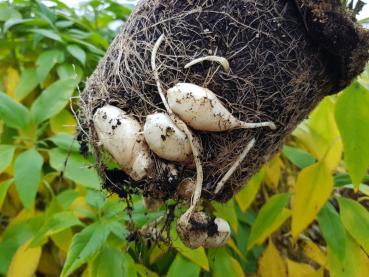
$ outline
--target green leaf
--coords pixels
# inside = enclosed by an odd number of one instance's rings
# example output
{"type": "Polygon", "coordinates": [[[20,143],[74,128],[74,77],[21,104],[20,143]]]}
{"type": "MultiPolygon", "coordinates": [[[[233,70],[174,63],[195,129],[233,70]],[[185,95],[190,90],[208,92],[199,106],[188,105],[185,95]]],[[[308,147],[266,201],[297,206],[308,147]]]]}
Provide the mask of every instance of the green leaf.
{"type": "Polygon", "coordinates": [[[135,263],[132,257],[127,253],[122,253],[123,257],[123,267],[124,271],[122,276],[137,277],[137,271],[135,265],[135,263]]]}
{"type": "Polygon", "coordinates": [[[6,8],[1,7],[0,10],[0,21],[5,21],[12,18],[13,19],[21,19],[22,17],[22,15],[15,9],[10,7],[6,7],[6,8]]]}
{"type": "Polygon", "coordinates": [[[8,190],[11,185],[13,184],[14,180],[12,179],[8,179],[8,180],[0,182],[0,211],[2,206],[8,190]]]}
{"type": "MultiPolygon", "coordinates": [[[[187,258],[194,263],[198,265],[202,268],[207,271],[209,271],[209,262],[207,256],[203,247],[198,248],[194,250],[186,247],[178,237],[178,233],[177,235],[173,237],[178,239],[173,239],[172,244],[173,242],[173,247],[182,255],[187,258]]],[[[170,232],[173,234],[176,232],[170,232]]]]}
{"type": "Polygon", "coordinates": [[[90,268],[90,276],[93,277],[108,276],[115,277],[124,276],[123,263],[123,257],[122,253],[118,250],[110,246],[104,246],[100,252],[92,262],[90,268]]]}
{"type": "Polygon", "coordinates": [[[48,25],[48,21],[39,18],[31,19],[26,19],[10,18],[10,19],[6,21],[3,27],[3,33],[7,33],[10,28],[16,25],[23,24],[21,25],[32,26],[41,26],[48,25]]]}
{"type": "Polygon", "coordinates": [[[82,226],[83,224],[74,214],[73,212],[65,211],[66,212],[62,212],[54,214],[49,218],[48,218],[44,224],[35,236],[35,237],[31,243],[30,247],[33,247],[41,245],[45,240],[47,237],[57,233],[74,226],[82,226]]]}
{"type": "Polygon", "coordinates": [[[41,53],[36,62],[37,67],[37,71],[38,81],[41,83],[43,83],[51,70],[57,63],[60,63],[64,61],[64,54],[62,51],[58,50],[50,50],[41,53]]]}
{"type": "Polygon", "coordinates": [[[222,248],[217,248],[209,249],[208,254],[212,276],[219,277],[227,276],[228,277],[235,277],[242,276],[244,272],[239,272],[239,268],[234,266],[234,262],[233,258],[229,255],[224,247],[222,248]]]}
{"type": "Polygon", "coordinates": [[[102,191],[92,190],[88,190],[86,198],[87,203],[91,206],[98,209],[102,208],[105,202],[105,195],[102,191]]]}
{"type": "Polygon", "coordinates": [[[9,266],[14,255],[16,251],[19,246],[16,242],[8,240],[6,241],[1,241],[0,244],[0,272],[1,276],[6,276],[8,269],[9,266]]]}
{"type": "Polygon", "coordinates": [[[26,107],[18,103],[4,93],[0,92],[0,119],[1,119],[10,127],[18,129],[22,129],[24,130],[28,128],[29,121],[30,119],[29,112],[26,107]]]}
{"type": "MultiPolygon", "coordinates": [[[[368,275],[366,274],[362,274],[361,270],[365,269],[361,265],[360,257],[361,251],[360,247],[348,234],[345,238],[345,250],[346,254],[343,260],[338,257],[336,252],[328,246],[328,263],[330,276],[335,277],[363,277],[368,275]]],[[[367,257],[364,258],[367,259],[367,257]]]]}
{"type": "Polygon", "coordinates": [[[56,148],[49,151],[50,161],[51,167],[58,171],[63,171],[66,178],[70,179],[79,184],[83,186],[98,190],[102,187],[100,187],[100,180],[95,170],[87,165],[88,161],[78,154],[74,153],[67,154],[69,153],[61,149],[56,148]],[[66,166],[64,165],[67,160],[66,166]]]}
{"type": "Polygon", "coordinates": [[[215,214],[219,217],[225,219],[236,233],[238,230],[238,222],[237,215],[233,198],[226,203],[221,203],[213,202],[212,205],[215,209],[216,210],[215,214]]]}
{"type": "Polygon", "coordinates": [[[83,264],[87,262],[92,256],[96,254],[99,250],[105,243],[107,239],[110,232],[109,226],[101,222],[96,222],[83,229],[81,232],[80,232],[74,236],[69,250],[66,259],[61,275],[61,277],[67,276],[69,275],[83,264]]]}
{"type": "Polygon", "coordinates": [[[0,173],[1,173],[8,168],[11,163],[13,159],[15,148],[14,146],[10,145],[0,145],[0,173]]]}
{"type": "Polygon", "coordinates": [[[188,276],[195,277],[200,275],[201,268],[196,264],[193,263],[187,259],[178,254],[177,254],[168,271],[167,276],[168,277],[188,276]]]}
{"type": "Polygon", "coordinates": [[[369,212],[361,205],[353,200],[345,198],[340,197],[336,199],[339,201],[341,219],[346,229],[350,234],[358,243],[361,247],[362,246],[366,253],[369,254],[369,212]]]}
{"type": "Polygon", "coordinates": [[[293,199],[291,232],[293,237],[296,238],[300,232],[302,232],[316,217],[318,213],[330,196],[333,188],[333,179],[330,172],[324,160],[305,168],[299,173],[294,190],[294,197],[293,199]]]}
{"type": "Polygon", "coordinates": [[[252,226],[250,235],[248,240],[247,247],[250,250],[255,244],[259,244],[263,243],[265,239],[277,229],[281,226],[280,225],[292,214],[289,210],[284,209],[288,203],[290,196],[289,192],[272,196],[264,205],[260,210],[254,223],[252,226]]]}
{"type": "Polygon", "coordinates": [[[301,149],[285,145],[282,151],[283,155],[287,157],[292,163],[301,169],[302,169],[315,163],[315,159],[312,155],[305,151],[301,149]]]}
{"type": "Polygon", "coordinates": [[[242,212],[245,212],[249,207],[254,200],[260,187],[265,175],[264,170],[261,170],[255,175],[251,178],[247,184],[235,197],[238,204],[242,212]]]}
{"type": "Polygon", "coordinates": [[[326,242],[329,247],[339,259],[342,263],[345,257],[346,245],[345,246],[346,240],[346,235],[344,227],[338,214],[335,210],[333,206],[328,202],[327,202],[320,211],[317,219],[323,236],[326,242]]]}
{"type": "Polygon", "coordinates": [[[31,113],[36,124],[39,124],[44,121],[59,113],[65,107],[73,93],[75,88],[76,84],[75,80],[71,79],[63,79],[55,82],[46,89],[42,93],[35,101],[32,105],[31,109],[31,113]]]}
{"type": "Polygon", "coordinates": [[[336,121],[343,140],[344,152],[344,158],[348,171],[352,178],[353,184],[356,189],[359,185],[369,166],[369,92],[357,82],[354,82],[351,86],[344,90],[338,99],[336,107],[336,121]]]}
{"type": "Polygon", "coordinates": [[[51,39],[57,41],[62,42],[62,38],[56,33],[52,30],[46,29],[32,29],[31,32],[39,34],[43,36],[51,39]]]}
{"type": "Polygon", "coordinates": [[[43,162],[43,158],[35,149],[31,149],[22,153],[16,158],[14,168],[14,175],[15,179],[16,189],[19,195],[21,201],[25,208],[29,209],[32,207],[38,188],[38,186],[41,180],[41,174],[43,162]]]}
{"type": "Polygon", "coordinates": [[[68,45],[67,48],[68,52],[79,61],[80,61],[82,65],[84,65],[86,61],[86,54],[84,50],[80,47],[78,45],[72,44],[70,45],[68,45]]]}
{"type": "Polygon", "coordinates": [[[38,83],[38,79],[37,72],[35,68],[30,68],[24,70],[21,75],[21,78],[15,90],[15,95],[18,100],[21,100],[28,96],[29,93],[37,87],[38,83]]]}
{"type": "Polygon", "coordinates": [[[47,138],[51,141],[61,149],[64,150],[68,151],[79,152],[79,148],[80,146],[77,140],[72,136],[67,134],[60,133],[56,135],[49,138],[47,138]]]}
{"type": "Polygon", "coordinates": [[[66,79],[70,78],[75,79],[78,84],[82,79],[83,77],[83,71],[81,67],[77,65],[65,63],[58,66],[57,67],[57,73],[60,79],[66,79]]]}

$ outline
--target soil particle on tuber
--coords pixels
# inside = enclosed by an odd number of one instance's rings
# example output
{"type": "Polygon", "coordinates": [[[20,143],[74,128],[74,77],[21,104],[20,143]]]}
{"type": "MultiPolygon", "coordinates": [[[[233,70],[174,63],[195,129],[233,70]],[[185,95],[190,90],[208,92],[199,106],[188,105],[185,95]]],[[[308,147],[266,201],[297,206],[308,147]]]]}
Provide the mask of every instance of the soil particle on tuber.
{"type": "Polygon", "coordinates": [[[358,25],[351,12],[342,7],[337,0],[141,0],[88,81],[81,96],[79,119],[84,135],[79,139],[92,145],[97,161],[97,166],[106,188],[121,195],[131,193],[129,187],[157,199],[174,198],[177,186],[184,178],[197,179],[194,167],[177,164],[178,176],[171,178],[165,161],[154,154],[150,154],[154,162],[145,179],[135,182],[126,175],[115,178],[115,173],[107,171],[96,132],[91,121],[96,110],[107,104],[119,107],[144,125],[147,115],[165,110],[157,89],[150,61],[151,54],[155,43],[162,34],[166,35],[155,58],[164,93],[178,83],[190,83],[212,90],[236,119],[246,122],[273,121],[277,128],[240,129],[223,132],[207,132],[192,130],[195,137],[199,139],[203,149],[201,158],[204,176],[203,198],[225,202],[243,187],[248,179],[274,154],[281,148],[284,139],[309,113],[324,97],[342,90],[362,71],[369,57],[369,32],[358,25]],[[214,193],[217,184],[231,167],[253,137],[257,142],[218,193],[214,193]],[[225,58],[229,64],[229,70],[225,70],[220,62],[200,58],[214,56],[225,58]],[[202,61],[190,64],[197,59],[202,61]]]}

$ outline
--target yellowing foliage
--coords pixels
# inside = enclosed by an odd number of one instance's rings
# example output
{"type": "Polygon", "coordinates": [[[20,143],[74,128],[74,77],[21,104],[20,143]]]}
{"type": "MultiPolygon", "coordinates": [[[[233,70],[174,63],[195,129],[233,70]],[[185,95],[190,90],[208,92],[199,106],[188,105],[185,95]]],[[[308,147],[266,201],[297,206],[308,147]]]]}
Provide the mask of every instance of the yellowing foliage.
{"type": "Polygon", "coordinates": [[[273,243],[272,240],[270,240],[267,247],[265,251],[260,259],[259,264],[258,275],[261,277],[286,277],[287,275],[286,266],[285,262],[281,256],[277,249],[273,243]]]}
{"type": "Polygon", "coordinates": [[[333,188],[333,180],[329,171],[324,162],[319,162],[304,169],[298,176],[294,191],[294,195],[292,209],[292,221],[291,232],[293,237],[296,238],[300,232],[302,232],[316,217],[320,209],[328,199],[333,188]]]}
{"type": "Polygon", "coordinates": [[[42,247],[37,247],[31,248],[29,247],[30,241],[28,241],[18,248],[18,249],[13,257],[10,265],[8,270],[7,277],[32,277],[36,271],[41,255],[42,251],[42,247]]]}

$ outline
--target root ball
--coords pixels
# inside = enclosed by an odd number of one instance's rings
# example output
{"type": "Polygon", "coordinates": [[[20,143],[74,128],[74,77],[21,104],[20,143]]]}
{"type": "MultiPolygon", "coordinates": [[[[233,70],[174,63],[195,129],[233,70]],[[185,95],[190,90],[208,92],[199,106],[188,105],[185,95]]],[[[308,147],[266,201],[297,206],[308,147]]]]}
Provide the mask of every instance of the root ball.
{"type": "MultiPolygon", "coordinates": [[[[245,122],[274,122],[278,128],[239,129],[222,132],[208,132],[193,130],[194,137],[198,138],[203,148],[203,153],[200,158],[203,166],[204,179],[203,198],[224,202],[231,198],[262,165],[265,161],[280,149],[286,136],[302,121],[324,96],[338,92],[349,84],[363,69],[368,59],[369,33],[357,24],[351,13],[335,0],[141,0],[111,45],[105,56],[87,82],[80,101],[80,121],[89,142],[93,146],[98,162],[100,175],[105,178],[101,155],[102,149],[98,143],[97,132],[91,121],[96,110],[107,104],[120,108],[144,125],[148,115],[163,111],[164,107],[158,92],[150,62],[151,55],[155,43],[162,34],[166,37],[156,55],[156,62],[164,93],[179,83],[189,83],[212,90],[235,119],[245,122]],[[255,137],[255,144],[246,157],[218,193],[214,193],[217,184],[230,169],[245,147],[255,137]],[[226,58],[227,70],[217,61],[201,58],[213,55],[226,58]]],[[[162,164],[167,162],[151,151],[152,165],[147,173],[147,177],[140,181],[139,188],[153,198],[174,198],[178,183],[187,178],[196,180],[196,169],[177,163],[178,182],[172,182],[162,164]]],[[[126,184],[138,187],[136,180],[127,180],[126,184]]]]}

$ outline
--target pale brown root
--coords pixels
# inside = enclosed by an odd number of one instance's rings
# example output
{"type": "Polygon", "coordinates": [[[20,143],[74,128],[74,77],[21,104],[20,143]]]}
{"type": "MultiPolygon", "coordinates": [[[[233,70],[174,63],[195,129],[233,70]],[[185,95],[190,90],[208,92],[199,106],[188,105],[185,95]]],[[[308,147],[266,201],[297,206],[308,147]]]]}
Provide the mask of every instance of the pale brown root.
{"type": "Polygon", "coordinates": [[[184,67],[186,69],[196,64],[206,61],[210,61],[219,63],[223,68],[225,72],[229,72],[230,68],[230,65],[227,59],[223,57],[217,56],[208,56],[204,57],[198,58],[186,64],[184,67]]]}
{"type": "Polygon", "coordinates": [[[224,185],[232,175],[237,168],[238,168],[249,152],[253,147],[254,146],[256,141],[254,137],[247,145],[243,151],[239,156],[231,167],[223,177],[217,184],[216,188],[214,192],[216,195],[222,189],[224,185]]]}
{"type": "Polygon", "coordinates": [[[189,208],[185,213],[183,218],[185,218],[185,224],[187,224],[199,200],[200,200],[203,182],[203,173],[202,164],[200,158],[200,152],[198,148],[195,144],[195,140],[191,132],[187,126],[180,118],[176,116],[170,108],[168,104],[164,93],[162,89],[160,80],[158,72],[156,65],[156,57],[158,49],[165,37],[163,33],[157,41],[154,46],[152,51],[151,60],[151,65],[158,90],[159,94],[164,105],[169,115],[178,128],[182,130],[187,136],[189,140],[194,160],[196,167],[196,186],[191,200],[191,204],[189,208]]]}

